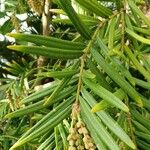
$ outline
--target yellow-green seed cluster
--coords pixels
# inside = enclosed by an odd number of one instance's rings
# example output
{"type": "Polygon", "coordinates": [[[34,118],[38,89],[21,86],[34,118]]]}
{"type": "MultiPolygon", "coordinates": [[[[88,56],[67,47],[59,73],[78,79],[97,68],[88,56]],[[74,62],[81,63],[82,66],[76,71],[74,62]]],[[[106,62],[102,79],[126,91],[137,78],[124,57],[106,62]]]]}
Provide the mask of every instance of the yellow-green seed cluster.
{"type": "Polygon", "coordinates": [[[85,125],[81,119],[80,116],[78,107],[74,105],[75,107],[73,108],[72,115],[72,121],[71,126],[69,130],[69,134],[67,139],[69,143],[69,150],[95,150],[96,148],[95,144],[94,144],[92,139],[85,125]]]}

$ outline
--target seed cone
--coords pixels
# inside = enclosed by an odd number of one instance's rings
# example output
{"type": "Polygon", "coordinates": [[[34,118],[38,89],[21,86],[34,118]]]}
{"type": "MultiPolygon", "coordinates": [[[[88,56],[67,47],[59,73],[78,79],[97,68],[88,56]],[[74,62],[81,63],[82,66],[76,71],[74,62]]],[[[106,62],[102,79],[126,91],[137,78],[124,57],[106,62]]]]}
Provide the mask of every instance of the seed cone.
{"type": "Polygon", "coordinates": [[[67,138],[67,139],[69,143],[69,150],[86,150],[84,149],[91,150],[95,150],[96,148],[95,144],[94,144],[92,139],[84,123],[80,117],[80,109],[78,104],[74,104],[73,107],[71,116],[72,120],[70,129],[69,130],[69,134],[67,138]]]}

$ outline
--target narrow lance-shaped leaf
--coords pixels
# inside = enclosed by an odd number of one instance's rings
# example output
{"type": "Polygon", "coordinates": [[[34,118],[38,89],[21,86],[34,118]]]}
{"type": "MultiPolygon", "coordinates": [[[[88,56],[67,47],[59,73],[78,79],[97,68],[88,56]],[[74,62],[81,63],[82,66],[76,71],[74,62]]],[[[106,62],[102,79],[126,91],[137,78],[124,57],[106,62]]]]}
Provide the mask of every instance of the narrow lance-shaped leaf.
{"type": "Polygon", "coordinates": [[[88,114],[87,116],[87,112],[84,112],[82,108],[81,109],[81,116],[87,127],[90,132],[90,134],[95,144],[98,149],[99,150],[103,149],[101,150],[107,150],[106,144],[102,141],[101,137],[97,134],[97,131],[96,133],[94,127],[93,129],[93,124],[90,124],[90,120],[88,114]]]}
{"type": "Polygon", "coordinates": [[[108,82],[107,82],[105,78],[106,78],[102,72],[98,69],[96,65],[94,65],[93,61],[92,63],[92,58],[88,59],[90,58],[87,59],[87,64],[92,73],[96,75],[96,78],[100,85],[101,85],[105,88],[110,91],[112,91],[112,89],[108,82]]]}
{"type": "Polygon", "coordinates": [[[55,139],[56,150],[57,148],[59,150],[60,149],[59,144],[60,139],[58,138],[60,137],[58,127],[57,125],[54,129],[55,139]]]}
{"type": "Polygon", "coordinates": [[[145,44],[146,44],[150,45],[150,39],[147,39],[137,34],[131,30],[127,28],[126,27],[126,32],[131,36],[133,37],[137,40],[145,44]]]}
{"type": "Polygon", "coordinates": [[[90,80],[85,78],[83,78],[84,83],[96,94],[107,101],[108,103],[112,104],[118,108],[126,112],[130,111],[129,110],[127,106],[118,98],[113,94],[104,88],[102,86],[98,85],[90,80]]]}
{"type": "Polygon", "coordinates": [[[47,120],[51,117],[53,117],[53,115],[59,114],[62,108],[63,109],[64,109],[73,103],[74,99],[74,96],[72,96],[70,97],[63,102],[54,109],[47,114],[39,121],[31,128],[21,136],[21,137],[18,141],[22,140],[23,139],[27,136],[31,134],[32,132],[38,128],[43,124],[46,124],[44,123],[48,121],[47,120]]]}
{"type": "MultiPolygon", "coordinates": [[[[80,15],[79,16],[82,21],[83,21],[86,26],[90,28],[92,26],[96,26],[99,22],[99,20],[95,18],[90,17],[92,18],[90,18],[86,16],[87,17],[80,15]]],[[[74,26],[73,25],[73,24],[69,18],[62,19],[60,18],[56,18],[52,19],[52,22],[55,23],[60,23],[70,25],[74,26]]]]}
{"type": "Polygon", "coordinates": [[[139,106],[142,106],[143,104],[143,103],[140,97],[133,87],[121,76],[118,74],[119,73],[115,71],[114,68],[107,63],[106,63],[104,59],[101,55],[101,54],[96,51],[97,50],[92,48],[91,51],[92,56],[93,56],[96,61],[109,76],[124,90],[124,92],[128,94],[134,101],[138,103],[139,106]]]}
{"type": "MultiPolygon", "coordinates": [[[[48,99],[47,98],[44,104],[46,106],[48,106],[57,96],[61,91],[61,89],[62,91],[64,87],[65,88],[68,83],[71,79],[73,77],[64,77],[61,81],[60,83],[53,92],[48,99]]],[[[76,63],[74,63],[71,69],[77,69],[79,65],[79,64],[78,60],[76,63]]]]}
{"type": "Polygon", "coordinates": [[[112,62],[112,65],[113,63],[115,67],[116,65],[116,71],[117,69],[119,73],[120,72],[122,76],[124,76],[131,84],[131,85],[135,86],[135,82],[132,76],[132,75],[128,69],[126,68],[125,67],[121,62],[121,61],[115,58],[114,58],[112,62]]]}
{"type": "Polygon", "coordinates": [[[67,50],[54,48],[48,47],[32,46],[16,45],[18,46],[8,46],[9,49],[13,50],[18,51],[29,54],[33,54],[45,56],[53,59],[72,59],[79,58],[83,53],[83,52],[76,50],[67,50]]]}
{"type": "Polygon", "coordinates": [[[43,134],[44,133],[45,133],[54,127],[61,122],[64,118],[68,116],[71,111],[71,106],[69,106],[65,109],[61,111],[63,112],[61,112],[56,116],[55,116],[49,120],[39,128],[23,139],[14,144],[12,148],[9,149],[12,150],[17,147],[22,145],[29,141],[30,141],[43,134]]]}
{"type": "Polygon", "coordinates": [[[84,99],[81,97],[79,97],[80,102],[81,106],[81,112],[82,110],[87,117],[88,121],[87,123],[91,125],[92,125],[92,126],[95,131],[100,137],[103,142],[110,148],[108,149],[112,149],[119,150],[119,147],[112,137],[106,129],[102,123],[97,117],[96,115],[90,112],[90,108],[91,109],[84,99]]]}
{"type": "Polygon", "coordinates": [[[92,0],[76,0],[80,5],[84,7],[88,10],[89,10],[94,13],[97,14],[97,15],[105,18],[106,16],[106,18],[110,16],[111,14],[112,16],[112,11],[108,8],[99,3],[95,0],[90,1],[92,0]]]}
{"type": "Polygon", "coordinates": [[[138,8],[133,0],[128,0],[129,5],[132,9],[144,22],[150,27],[150,20],[144,15],[142,11],[138,8]]]}
{"type": "MultiPolygon", "coordinates": [[[[133,27],[133,25],[132,25],[130,16],[127,14],[125,14],[125,18],[126,28],[129,28],[130,30],[134,30],[133,27]]],[[[138,49],[139,49],[139,45],[137,40],[133,37],[132,36],[132,41],[135,48],[138,49]]]]}
{"type": "MultiPolygon", "coordinates": [[[[135,131],[135,134],[139,137],[145,140],[150,141],[150,135],[149,134],[137,131],[135,131]]],[[[150,147],[150,146],[149,145],[149,147],[150,147]]]]}
{"type": "Polygon", "coordinates": [[[70,80],[72,78],[70,77],[68,78],[63,78],[61,82],[56,88],[50,96],[50,97],[46,99],[44,105],[46,106],[50,105],[50,104],[56,97],[67,84],[70,80]]]}
{"type": "MultiPolygon", "coordinates": [[[[135,149],[135,145],[134,144],[129,137],[123,130],[119,125],[109,114],[104,111],[101,111],[96,113],[98,116],[107,127],[116,135],[124,142],[129,146],[134,149],[135,149]]],[[[92,107],[96,104],[96,100],[93,97],[89,92],[87,92],[85,88],[82,88],[82,94],[87,103],[92,107]]]]}
{"type": "Polygon", "coordinates": [[[150,112],[150,101],[146,98],[142,96],[144,107],[148,109],[150,112]]]}
{"type": "MultiPolygon", "coordinates": [[[[97,112],[105,109],[112,106],[111,105],[111,104],[106,101],[106,100],[102,100],[94,106],[91,111],[93,112],[97,112]]],[[[117,90],[114,94],[117,98],[118,97],[121,101],[125,98],[126,95],[122,89],[117,90]]]]}
{"type": "Polygon", "coordinates": [[[54,134],[50,134],[52,135],[50,136],[39,146],[37,150],[42,150],[46,148],[53,140],[54,142],[54,134]]]}
{"type": "Polygon", "coordinates": [[[146,141],[145,143],[145,140],[143,140],[137,139],[137,143],[140,148],[142,149],[149,150],[150,148],[150,143],[149,145],[146,141]]]}
{"type": "Polygon", "coordinates": [[[128,46],[123,46],[125,47],[125,51],[130,59],[139,71],[139,73],[140,71],[142,75],[150,82],[150,73],[147,71],[145,69],[138,61],[135,56],[129,48],[128,46]]]}
{"type": "Polygon", "coordinates": [[[140,131],[145,132],[143,133],[148,133],[150,136],[150,131],[144,126],[140,123],[139,122],[132,119],[132,122],[136,128],[140,131]]]}
{"type": "Polygon", "coordinates": [[[14,37],[15,39],[29,42],[34,43],[38,45],[41,45],[49,47],[64,49],[77,50],[83,50],[85,47],[86,46],[82,43],[78,42],[74,42],[60,39],[52,37],[40,35],[27,34],[17,33],[8,33],[7,35],[11,37],[14,37]]]}
{"type": "Polygon", "coordinates": [[[134,78],[136,85],[140,86],[146,89],[150,90],[150,82],[148,82],[141,80],[137,78],[134,78]]]}
{"type": "Polygon", "coordinates": [[[66,130],[62,123],[61,122],[58,126],[59,132],[61,136],[63,142],[63,146],[65,150],[69,149],[68,148],[68,143],[67,139],[66,130]]]}
{"type": "Polygon", "coordinates": [[[68,77],[67,76],[69,77],[70,76],[72,76],[78,73],[80,71],[78,70],[74,70],[64,69],[66,70],[58,71],[53,71],[38,73],[37,76],[51,77],[58,78],[68,77]]]}
{"type": "Polygon", "coordinates": [[[31,102],[38,101],[40,99],[41,99],[49,94],[51,94],[54,90],[56,86],[57,88],[58,83],[54,83],[56,82],[53,83],[49,86],[40,90],[33,93],[29,95],[23,99],[21,101],[22,104],[26,104],[31,102]]]}
{"type": "Polygon", "coordinates": [[[90,31],[85,25],[79,17],[73,8],[71,4],[71,2],[72,1],[68,0],[63,1],[65,0],[59,0],[59,1],[61,5],[61,6],[67,14],[70,19],[73,23],[75,27],[78,31],[85,39],[89,39],[91,38],[90,31]]]}
{"type": "Polygon", "coordinates": [[[134,118],[140,123],[144,125],[149,131],[150,128],[150,120],[141,115],[136,109],[131,109],[131,113],[134,118]]]}
{"type": "Polygon", "coordinates": [[[29,141],[32,140],[37,137],[43,134],[44,133],[45,133],[54,127],[58,124],[67,116],[68,116],[71,110],[71,106],[70,105],[73,101],[74,100],[72,97],[70,98],[56,107],[53,111],[50,112],[36,124],[21,137],[10,149],[11,150],[15,149],[15,148],[20,146],[29,141]]]}
{"type": "MultiPolygon", "coordinates": [[[[44,104],[45,100],[41,100],[41,101],[34,103],[24,107],[12,112],[7,114],[5,117],[6,118],[14,118],[25,115],[29,114],[33,112],[35,112],[41,110],[46,107],[44,104]]],[[[72,94],[74,91],[75,93],[76,87],[76,86],[74,87],[70,87],[64,90],[58,94],[57,98],[56,98],[48,104],[50,105],[54,104],[56,101],[57,103],[61,101],[72,94]]]]}
{"type": "Polygon", "coordinates": [[[111,23],[110,21],[110,25],[109,29],[110,27],[109,31],[108,42],[108,47],[110,50],[113,49],[114,45],[113,47],[114,43],[114,38],[115,30],[115,26],[117,23],[117,19],[116,18],[112,18],[111,23]]]}
{"type": "Polygon", "coordinates": [[[138,32],[142,33],[146,35],[149,35],[150,37],[150,29],[148,28],[144,28],[133,26],[133,29],[138,32]]]}

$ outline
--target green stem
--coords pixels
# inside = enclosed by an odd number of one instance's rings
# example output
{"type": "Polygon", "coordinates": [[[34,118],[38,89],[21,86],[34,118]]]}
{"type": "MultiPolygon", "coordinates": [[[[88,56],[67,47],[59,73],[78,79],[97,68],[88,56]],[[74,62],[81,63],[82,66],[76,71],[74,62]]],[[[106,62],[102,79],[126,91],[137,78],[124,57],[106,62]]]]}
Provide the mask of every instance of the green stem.
{"type": "Polygon", "coordinates": [[[100,23],[93,35],[91,40],[90,41],[88,45],[84,50],[84,53],[80,59],[81,59],[81,63],[79,77],[77,90],[76,99],[76,103],[79,103],[79,97],[82,84],[82,78],[84,67],[88,53],[89,53],[91,48],[95,42],[100,29],[104,23],[103,21],[101,24],[100,23]]]}

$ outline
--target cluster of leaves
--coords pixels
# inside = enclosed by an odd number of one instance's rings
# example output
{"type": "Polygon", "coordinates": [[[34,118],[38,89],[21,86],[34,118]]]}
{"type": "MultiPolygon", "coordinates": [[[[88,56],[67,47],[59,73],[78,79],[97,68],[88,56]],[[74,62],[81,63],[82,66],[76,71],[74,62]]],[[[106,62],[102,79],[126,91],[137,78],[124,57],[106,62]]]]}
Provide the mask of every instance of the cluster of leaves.
{"type": "Polygon", "coordinates": [[[0,113],[2,119],[0,121],[4,126],[0,127],[1,136],[0,137],[0,145],[5,149],[36,149],[40,150],[44,149],[69,149],[69,145],[67,139],[73,118],[70,115],[72,110],[73,103],[77,103],[80,106],[79,117],[85,124],[97,148],[101,150],[110,149],[110,150],[129,149],[141,149],[145,150],[150,149],[150,102],[149,98],[150,82],[150,61],[149,52],[150,38],[149,40],[150,21],[142,11],[142,7],[148,7],[147,3],[136,0],[116,0],[110,2],[93,0],[75,0],[72,4],[70,0],[54,0],[53,2],[61,9],[53,9],[50,11],[56,15],[52,22],[55,27],[65,25],[64,34],[58,35],[59,28],[53,35],[56,37],[52,37],[30,34],[12,33],[6,34],[26,44],[7,46],[11,50],[29,54],[30,57],[35,58],[35,56],[42,55],[50,58],[48,65],[43,68],[43,72],[36,74],[36,68],[32,69],[34,61],[27,62],[24,58],[18,63],[14,60],[11,65],[8,65],[7,70],[17,77],[16,79],[3,78],[1,82],[2,85],[0,90],[6,93],[1,96],[3,98],[0,102],[0,107],[2,106],[0,113]],[[48,78],[55,80],[46,87],[34,92],[33,88],[35,79],[48,78]],[[67,40],[61,39],[65,35],[67,35],[67,40]],[[30,47],[27,42],[33,43],[30,47]],[[65,15],[64,19],[59,16],[65,15]],[[77,7],[78,11],[74,8],[77,7]]]}

